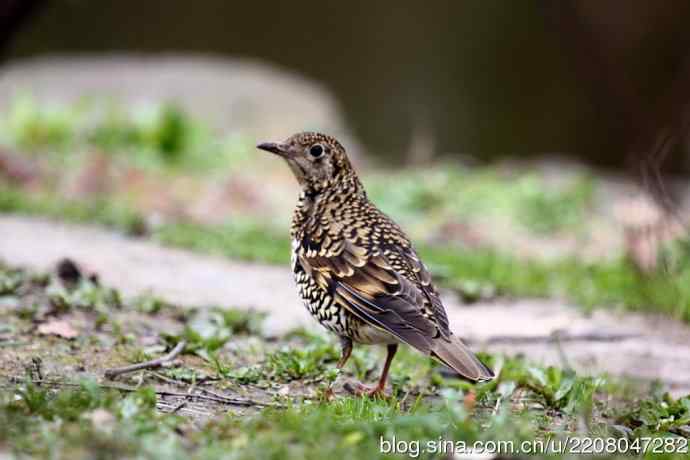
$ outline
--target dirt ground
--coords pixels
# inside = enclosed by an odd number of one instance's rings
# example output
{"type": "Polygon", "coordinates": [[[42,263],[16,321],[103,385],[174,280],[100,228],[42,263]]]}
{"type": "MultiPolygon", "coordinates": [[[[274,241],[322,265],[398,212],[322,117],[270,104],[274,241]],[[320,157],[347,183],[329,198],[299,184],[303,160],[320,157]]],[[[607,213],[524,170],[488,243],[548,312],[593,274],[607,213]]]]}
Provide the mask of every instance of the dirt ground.
{"type": "MultiPolygon", "coordinates": [[[[98,311],[67,308],[57,314],[55,303],[45,298],[48,291],[38,286],[22,294],[22,303],[42,305],[30,320],[20,313],[2,316],[3,332],[0,336],[0,387],[24,383],[28,375],[34,383],[44,388],[67,389],[76,386],[74,379],[88,379],[96,382],[100,388],[128,394],[144,386],[152,386],[157,394],[156,407],[160,412],[184,415],[194,420],[205,419],[228,412],[238,415],[256,412],[266,407],[282,407],[277,399],[288,394],[295,399],[315,397],[321,379],[304,379],[292,382],[265,381],[240,384],[235,380],[219,378],[217,370],[209,361],[192,352],[180,355],[174,354],[160,365],[108,375],[109,370],[130,366],[132,360],[146,360],[140,352],[160,353],[166,338],[181,335],[189,318],[172,304],[154,313],[138,312],[130,308],[109,310],[107,321],[98,311]]],[[[223,351],[223,358],[239,369],[256,365],[264,354],[277,351],[282,346],[300,347],[299,338],[273,341],[238,333],[223,351]]],[[[193,350],[195,345],[175,338],[180,351],[187,346],[193,350]]],[[[10,312],[14,311],[11,305],[2,305],[10,312]]]]}
{"type": "MultiPolygon", "coordinates": [[[[129,238],[97,228],[64,224],[41,219],[12,216],[0,216],[0,258],[12,264],[42,271],[52,270],[58,260],[68,257],[100,276],[103,283],[118,289],[126,296],[149,293],[183,306],[229,306],[266,312],[265,332],[269,335],[278,335],[300,326],[317,328],[297,298],[288,268],[240,262],[160,246],[148,241],[129,238]]],[[[533,299],[502,299],[465,306],[451,293],[445,291],[443,297],[453,329],[479,349],[513,355],[521,353],[538,362],[572,367],[581,372],[601,372],[643,380],[661,380],[673,394],[682,395],[690,391],[690,326],[664,317],[601,309],[588,314],[576,307],[557,300],[533,299]]]]}

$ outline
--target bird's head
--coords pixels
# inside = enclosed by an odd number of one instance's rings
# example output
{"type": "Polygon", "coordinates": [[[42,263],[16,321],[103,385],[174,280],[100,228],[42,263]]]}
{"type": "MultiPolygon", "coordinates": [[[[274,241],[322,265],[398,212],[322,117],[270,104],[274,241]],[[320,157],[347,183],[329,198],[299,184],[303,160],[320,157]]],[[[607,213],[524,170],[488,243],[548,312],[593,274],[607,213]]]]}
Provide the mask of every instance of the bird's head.
{"type": "Polygon", "coordinates": [[[283,142],[266,142],[259,144],[257,148],[276,154],[284,158],[293,172],[302,188],[306,191],[317,193],[335,183],[352,178],[357,178],[343,147],[335,138],[324,134],[309,132],[303,132],[291,136],[283,142]]]}

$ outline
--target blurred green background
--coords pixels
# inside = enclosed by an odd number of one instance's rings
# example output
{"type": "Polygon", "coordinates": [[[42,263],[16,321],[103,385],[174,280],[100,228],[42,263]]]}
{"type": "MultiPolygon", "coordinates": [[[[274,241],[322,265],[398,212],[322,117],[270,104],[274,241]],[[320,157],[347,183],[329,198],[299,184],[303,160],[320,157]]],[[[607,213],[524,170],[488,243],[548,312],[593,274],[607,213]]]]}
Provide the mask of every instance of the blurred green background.
{"type": "Polygon", "coordinates": [[[438,279],[470,301],[501,296],[562,296],[588,307],[603,305],[660,310],[689,320],[690,302],[687,232],[683,223],[690,208],[686,125],[690,70],[688,55],[690,4],[684,2],[606,1],[439,1],[432,4],[388,2],[199,2],[193,5],[183,1],[117,2],[7,0],[0,9],[0,211],[45,215],[62,220],[97,223],[172,245],[270,263],[288,263],[287,227],[298,189],[285,164],[255,149],[256,142],[282,139],[300,130],[317,130],[338,136],[354,159],[373,201],[403,225],[420,247],[438,279]],[[670,212],[649,196],[675,198],[677,206],[670,212]],[[659,170],[668,175],[654,181],[659,170]]]}
{"type": "MultiPolygon", "coordinates": [[[[642,135],[658,119],[657,109],[672,114],[677,107],[658,108],[666,92],[683,74],[688,52],[690,7],[687,1],[609,0],[507,2],[498,0],[436,1],[432,4],[386,1],[325,2],[310,0],[287,2],[229,2],[210,0],[194,3],[178,0],[158,1],[6,0],[4,51],[7,60],[55,54],[154,53],[200,53],[217,57],[245,57],[269,62],[315,80],[335,96],[348,125],[370,153],[400,161],[443,154],[468,154],[479,160],[563,153],[603,165],[634,168],[643,152],[652,149],[654,134],[642,135]]],[[[688,156],[683,144],[666,161],[667,169],[688,171],[688,156]]],[[[275,110],[289,115],[291,108],[276,102],[275,110]]]]}

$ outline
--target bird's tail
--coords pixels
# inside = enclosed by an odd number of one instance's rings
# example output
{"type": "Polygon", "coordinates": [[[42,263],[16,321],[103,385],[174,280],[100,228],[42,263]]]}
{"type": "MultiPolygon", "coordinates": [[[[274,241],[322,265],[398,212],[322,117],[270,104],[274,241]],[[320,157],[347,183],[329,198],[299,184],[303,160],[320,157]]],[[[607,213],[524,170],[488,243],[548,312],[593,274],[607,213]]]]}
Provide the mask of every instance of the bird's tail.
{"type": "Polygon", "coordinates": [[[470,349],[464,344],[460,338],[451,334],[448,338],[439,337],[433,341],[432,346],[431,355],[442,363],[459,373],[461,377],[474,382],[488,381],[494,378],[494,373],[476,357],[470,349]]]}

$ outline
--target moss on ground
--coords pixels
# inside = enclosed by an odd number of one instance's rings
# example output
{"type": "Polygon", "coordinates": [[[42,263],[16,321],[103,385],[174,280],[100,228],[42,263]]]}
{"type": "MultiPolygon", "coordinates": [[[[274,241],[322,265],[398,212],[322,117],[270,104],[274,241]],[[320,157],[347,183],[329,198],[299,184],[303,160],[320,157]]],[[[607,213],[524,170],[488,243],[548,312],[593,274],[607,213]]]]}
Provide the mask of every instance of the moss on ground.
{"type": "MultiPolygon", "coordinates": [[[[421,452],[441,440],[470,445],[476,441],[528,442],[548,439],[561,440],[573,435],[616,439],[631,445],[650,436],[682,447],[690,431],[690,397],[676,399],[652,389],[601,376],[581,376],[570,370],[535,365],[522,358],[495,355],[482,357],[500,371],[495,381],[476,386],[442,374],[431,360],[404,348],[392,366],[392,399],[372,400],[348,396],[340,388],[345,379],[375,380],[382,357],[372,348],[359,347],[342,376],[333,369],[339,353],[335,342],[301,329],[270,340],[261,335],[261,315],[223,306],[186,310],[147,296],[127,302],[115,291],[88,280],[66,282],[53,275],[38,275],[2,266],[0,272],[0,452],[39,458],[231,458],[318,459],[327,451],[332,458],[389,458],[380,451],[392,439],[411,441],[406,457],[419,447],[419,458],[442,458],[441,453],[421,452]],[[167,367],[129,374],[112,381],[103,378],[103,369],[158,357],[184,339],[187,344],[182,354],[167,367]],[[68,339],[63,328],[48,334],[40,326],[59,320],[75,331],[68,339]],[[338,398],[330,401],[326,389],[333,383],[338,398]]],[[[666,458],[686,458],[680,453],[666,458]]]]}

